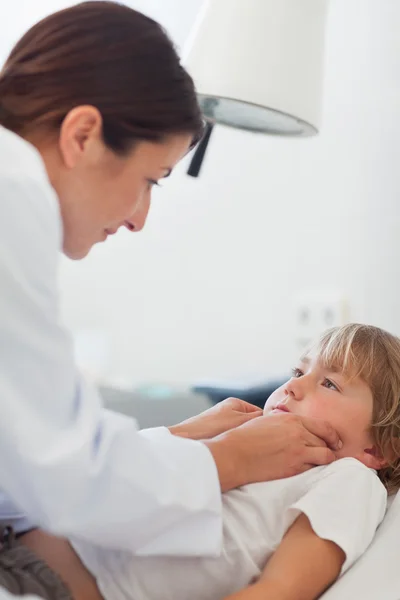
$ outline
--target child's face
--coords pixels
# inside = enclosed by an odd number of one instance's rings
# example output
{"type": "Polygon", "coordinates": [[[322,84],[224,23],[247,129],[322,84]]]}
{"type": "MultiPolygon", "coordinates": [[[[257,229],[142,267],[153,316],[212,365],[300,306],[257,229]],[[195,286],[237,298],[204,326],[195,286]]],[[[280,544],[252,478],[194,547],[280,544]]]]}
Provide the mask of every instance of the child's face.
{"type": "Polygon", "coordinates": [[[370,463],[373,458],[372,454],[373,442],[370,431],[373,409],[373,395],[367,384],[358,378],[349,380],[343,373],[330,371],[322,367],[317,358],[303,359],[293,372],[293,376],[288,382],[273,393],[266,403],[264,410],[266,414],[278,412],[283,409],[298,416],[325,420],[332,425],[339,435],[343,443],[343,447],[338,454],[338,458],[347,457],[353,457],[358,459],[369,467],[379,468],[383,465],[370,463]]]}

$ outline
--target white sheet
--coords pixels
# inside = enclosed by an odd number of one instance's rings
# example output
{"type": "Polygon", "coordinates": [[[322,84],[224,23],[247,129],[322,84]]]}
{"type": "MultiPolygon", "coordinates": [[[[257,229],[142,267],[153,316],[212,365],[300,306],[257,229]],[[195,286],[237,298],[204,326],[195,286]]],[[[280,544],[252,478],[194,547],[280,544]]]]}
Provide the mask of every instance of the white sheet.
{"type": "Polygon", "coordinates": [[[382,523],[377,532],[372,544],[362,558],[358,560],[348,572],[337,581],[335,585],[322,596],[320,600],[400,600],[400,492],[391,502],[390,506],[382,523]]]}

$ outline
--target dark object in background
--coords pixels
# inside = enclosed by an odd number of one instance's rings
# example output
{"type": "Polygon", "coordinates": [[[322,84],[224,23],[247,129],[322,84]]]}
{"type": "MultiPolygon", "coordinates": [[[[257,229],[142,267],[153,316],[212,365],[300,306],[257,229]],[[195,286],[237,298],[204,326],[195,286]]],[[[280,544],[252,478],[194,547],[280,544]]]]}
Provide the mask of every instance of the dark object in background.
{"type": "Polygon", "coordinates": [[[275,390],[284,384],[289,379],[287,378],[280,380],[275,380],[269,381],[264,384],[247,388],[239,387],[223,387],[202,385],[194,386],[191,391],[208,396],[211,402],[215,404],[229,397],[236,397],[248,402],[261,408],[264,408],[265,402],[275,390]]]}
{"type": "Polygon", "coordinates": [[[208,121],[206,122],[205,131],[203,137],[195,150],[187,172],[188,175],[192,177],[198,177],[200,172],[205,155],[213,130],[214,125],[208,121]]]}

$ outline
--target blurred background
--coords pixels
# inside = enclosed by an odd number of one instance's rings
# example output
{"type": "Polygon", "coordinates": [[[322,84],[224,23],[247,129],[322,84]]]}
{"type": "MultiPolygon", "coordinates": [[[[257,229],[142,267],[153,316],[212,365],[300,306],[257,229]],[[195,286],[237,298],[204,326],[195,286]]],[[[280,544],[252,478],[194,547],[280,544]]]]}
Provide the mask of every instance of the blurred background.
{"type": "MultiPolygon", "coordinates": [[[[326,327],[352,320],[378,325],[400,335],[399,285],[400,245],[399,150],[400,140],[400,2],[396,0],[331,0],[328,25],[323,122],[320,135],[309,139],[280,139],[217,126],[199,179],[187,177],[188,160],[181,164],[161,190],[155,190],[147,227],[137,236],[123,231],[103,245],[97,246],[86,260],[77,263],[62,259],[60,280],[63,320],[74,336],[77,359],[81,367],[101,386],[108,401],[133,406],[134,398],[144,399],[142,408],[132,408],[143,426],[185,417],[206,405],[205,396],[191,396],[193,387],[206,384],[236,390],[244,398],[249,389],[267,386],[261,395],[266,398],[270,385],[287,375],[305,341],[326,327]],[[155,417],[162,405],[164,415],[155,417]]],[[[56,0],[18,0],[0,5],[0,59],[2,63],[15,41],[30,25],[50,12],[75,3],[56,0]]],[[[159,20],[182,50],[203,0],[130,0],[127,4],[159,20]]]]}

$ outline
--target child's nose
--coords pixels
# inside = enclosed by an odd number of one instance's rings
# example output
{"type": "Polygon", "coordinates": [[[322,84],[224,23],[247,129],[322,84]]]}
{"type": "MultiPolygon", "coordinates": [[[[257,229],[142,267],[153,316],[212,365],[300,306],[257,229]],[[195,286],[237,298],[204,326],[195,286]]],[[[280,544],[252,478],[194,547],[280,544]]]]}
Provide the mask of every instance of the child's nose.
{"type": "Polygon", "coordinates": [[[305,386],[302,378],[292,378],[287,384],[285,389],[285,393],[290,397],[297,401],[301,400],[304,396],[305,390],[304,391],[305,386]]]}

